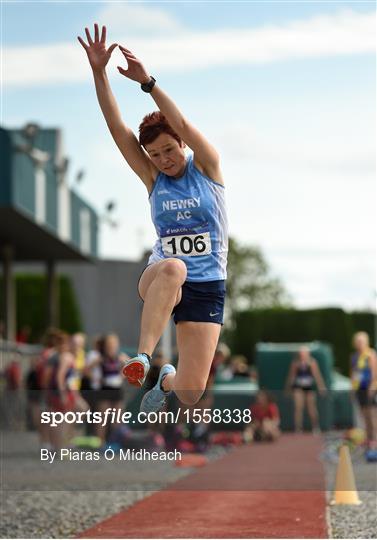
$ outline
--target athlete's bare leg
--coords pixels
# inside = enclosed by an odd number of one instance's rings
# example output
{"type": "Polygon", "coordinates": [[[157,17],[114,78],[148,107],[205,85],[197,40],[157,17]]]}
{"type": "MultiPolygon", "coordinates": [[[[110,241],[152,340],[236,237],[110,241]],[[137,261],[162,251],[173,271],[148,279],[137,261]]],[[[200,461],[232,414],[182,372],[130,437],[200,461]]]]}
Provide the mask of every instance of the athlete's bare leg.
{"type": "Polygon", "coordinates": [[[176,327],[177,343],[179,355],[176,375],[172,374],[168,374],[164,379],[162,384],[164,391],[173,390],[182,403],[189,404],[197,403],[205,390],[211,366],[221,330],[221,325],[216,323],[184,321],[186,322],[179,322],[176,327]]]}
{"type": "Polygon", "coordinates": [[[294,421],[295,431],[298,432],[302,431],[303,426],[303,422],[304,402],[305,404],[304,397],[304,393],[302,389],[297,388],[293,390],[294,408],[294,421]]]}
{"type": "Polygon", "coordinates": [[[317,407],[316,395],[314,391],[310,391],[306,393],[306,401],[308,413],[311,422],[312,430],[318,430],[319,428],[318,410],[317,407]]]}
{"type": "Polygon", "coordinates": [[[185,264],[179,259],[170,258],[154,264],[146,268],[141,277],[139,284],[139,293],[144,301],[141,323],[141,329],[139,343],[138,352],[152,355],[153,351],[161,336],[170,318],[173,308],[181,301],[181,288],[186,278],[187,272],[185,264]]]}

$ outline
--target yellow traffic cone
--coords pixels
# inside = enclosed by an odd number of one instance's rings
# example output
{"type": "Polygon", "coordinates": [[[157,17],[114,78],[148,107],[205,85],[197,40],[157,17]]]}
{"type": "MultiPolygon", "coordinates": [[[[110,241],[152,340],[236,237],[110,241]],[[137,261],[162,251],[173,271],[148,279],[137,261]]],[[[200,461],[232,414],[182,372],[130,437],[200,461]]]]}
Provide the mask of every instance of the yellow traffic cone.
{"type": "Polygon", "coordinates": [[[353,469],[348,446],[346,445],[342,445],[339,452],[339,461],[336,474],[334,497],[330,504],[335,505],[343,504],[352,505],[359,505],[361,504],[356,487],[353,469]]]}

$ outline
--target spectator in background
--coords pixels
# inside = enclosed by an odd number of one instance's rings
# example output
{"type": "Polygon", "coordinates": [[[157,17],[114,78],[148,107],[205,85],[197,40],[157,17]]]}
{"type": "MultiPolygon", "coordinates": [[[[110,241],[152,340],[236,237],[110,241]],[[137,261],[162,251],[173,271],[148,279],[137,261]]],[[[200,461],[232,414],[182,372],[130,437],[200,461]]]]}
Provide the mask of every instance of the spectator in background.
{"type": "MultiPolygon", "coordinates": [[[[85,366],[81,383],[81,393],[84,399],[89,405],[91,411],[98,411],[98,404],[100,397],[100,393],[102,382],[102,370],[99,364],[100,364],[101,355],[100,351],[103,350],[104,344],[104,337],[97,336],[93,341],[93,347],[87,354],[85,360],[85,366]]],[[[96,435],[96,428],[94,424],[88,423],[86,426],[86,431],[87,435],[96,435]]]]}
{"type": "Polygon", "coordinates": [[[311,424],[313,433],[320,432],[317,406],[315,388],[315,383],[321,395],[326,392],[326,387],[315,359],[311,357],[308,347],[302,346],[293,360],[290,367],[286,385],[286,389],[293,392],[294,408],[294,423],[296,432],[301,432],[303,428],[303,413],[306,404],[311,424]]]}
{"type": "MultiPolygon", "coordinates": [[[[32,425],[40,435],[40,429],[42,425],[40,421],[40,415],[42,411],[41,404],[43,390],[38,379],[37,368],[40,358],[36,356],[30,358],[30,365],[25,378],[25,385],[27,401],[27,410],[30,415],[32,425]]],[[[48,448],[49,446],[48,434],[46,437],[40,437],[41,444],[41,448],[48,448]],[[43,438],[44,440],[42,445],[43,438]]]]}
{"type": "Polygon", "coordinates": [[[257,384],[258,382],[258,371],[256,367],[257,366],[252,365],[251,367],[250,365],[249,371],[250,375],[250,379],[253,383],[257,384]]]}
{"type": "Polygon", "coordinates": [[[87,352],[85,363],[84,375],[85,379],[89,379],[85,385],[91,390],[96,391],[100,390],[102,383],[102,370],[100,366],[101,355],[101,351],[103,351],[105,338],[104,336],[96,336],[93,341],[93,346],[91,350],[87,352]]]}
{"type": "Polygon", "coordinates": [[[280,435],[280,414],[277,406],[269,394],[265,390],[261,390],[257,393],[255,405],[254,403],[250,408],[252,421],[244,430],[244,439],[246,442],[255,441],[264,441],[272,442],[277,440],[280,435]]]}
{"type": "Polygon", "coordinates": [[[31,365],[26,377],[26,388],[28,404],[32,422],[34,427],[37,431],[39,436],[40,447],[43,448],[51,449],[49,433],[49,425],[41,423],[41,413],[45,408],[45,371],[48,360],[56,351],[55,349],[60,331],[54,328],[49,328],[43,337],[44,348],[40,355],[31,359],[31,365]]]}
{"type": "Polygon", "coordinates": [[[28,325],[23,325],[16,335],[16,340],[17,344],[25,344],[30,343],[31,329],[32,328],[28,325]]]}
{"type": "Polygon", "coordinates": [[[6,366],[4,372],[5,379],[6,383],[6,389],[10,392],[18,390],[22,387],[22,373],[20,361],[17,353],[14,353],[13,357],[10,361],[6,366]]]}
{"type": "Polygon", "coordinates": [[[246,357],[242,355],[236,355],[231,358],[231,359],[230,363],[232,371],[233,377],[244,377],[250,379],[250,373],[248,363],[246,357]]]}
{"type": "Polygon", "coordinates": [[[353,344],[355,351],[351,357],[351,376],[352,388],[358,403],[365,423],[367,444],[370,449],[376,446],[376,407],[377,375],[377,359],[375,350],[369,347],[369,335],[365,332],[358,332],[354,335],[353,344]]]}
{"type": "Polygon", "coordinates": [[[82,333],[74,333],[71,338],[71,350],[74,357],[74,372],[71,378],[70,384],[71,390],[80,390],[85,367],[86,359],[85,345],[86,341],[86,336],[82,333]]]}
{"type": "Polygon", "coordinates": [[[232,376],[232,371],[229,362],[231,352],[228,346],[224,343],[219,343],[216,349],[213,361],[211,367],[210,376],[211,374],[214,379],[218,379],[220,381],[227,381],[231,380],[232,376]]]}
{"type": "MultiPolygon", "coordinates": [[[[88,405],[80,395],[78,391],[70,386],[70,380],[74,378],[74,357],[71,351],[69,336],[66,333],[62,332],[57,335],[55,352],[48,359],[44,375],[45,383],[47,390],[47,406],[49,410],[62,412],[73,411],[84,411],[88,410],[88,405]]],[[[50,427],[49,431],[51,444],[54,449],[62,449],[72,436],[75,425],[63,423],[55,427],[50,427]]]]}
{"type": "MultiPolygon", "coordinates": [[[[91,365],[92,369],[98,365],[102,373],[102,383],[99,396],[98,409],[103,413],[108,408],[123,409],[123,383],[122,370],[124,363],[129,357],[120,351],[119,339],[116,334],[109,334],[105,336],[101,347],[99,359],[93,361],[91,365]]],[[[97,424],[97,436],[101,438],[102,444],[105,444],[107,435],[108,425],[97,424]]]]}
{"type": "Polygon", "coordinates": [[[16,429],[21,429],[23,426],[23,416],[24,418],[21,392],[22,388],[22,371],[18,353],[12,353],[12,358],[5,367],[3,374],[5,380],[4,399],[3,401],[4,405],[4,421],[7,428],[16,429]]]}

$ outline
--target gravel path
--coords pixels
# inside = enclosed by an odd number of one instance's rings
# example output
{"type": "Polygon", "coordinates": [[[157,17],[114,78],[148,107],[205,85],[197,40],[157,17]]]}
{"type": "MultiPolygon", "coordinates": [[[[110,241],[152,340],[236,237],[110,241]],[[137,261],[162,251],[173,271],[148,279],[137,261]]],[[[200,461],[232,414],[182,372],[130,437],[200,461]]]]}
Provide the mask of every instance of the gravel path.
{"type": "Polygon", "coordinates": [[[376,492],[359,492],[359,496],[362,502],[361,506],[331,506],[330,513],[331,518],[332,534],[333,538],[377,538],[377,501],[376,492]]]}
{"type": "Polygon", "coordinates": [[[125,492],[7,492],[2,494],[1,523],[0,532],[1,538],[67,538],[74,537],[80,532],[94,525],[99,521],[121,510],[130,506],[153,492],[136,490],[125,492]]]}
{"type": "MultiPolygon", "coordinates": [[[[375,463],[369,463],[365,461],[363,451],[360,447],[350,451],[351,456],[356,485],[362,504],[358,506],[346,505],[329,505],[330,528],[333,538],[377,538],[377,468],[375,463]]],[[[337,464],[337,451],[341,442],[341,433],[332,432],[324,436],[324,452],[322,456],[325,468],[328,491],[328,499],[330,502],[335,484],[335,479],[337,464]]]]}

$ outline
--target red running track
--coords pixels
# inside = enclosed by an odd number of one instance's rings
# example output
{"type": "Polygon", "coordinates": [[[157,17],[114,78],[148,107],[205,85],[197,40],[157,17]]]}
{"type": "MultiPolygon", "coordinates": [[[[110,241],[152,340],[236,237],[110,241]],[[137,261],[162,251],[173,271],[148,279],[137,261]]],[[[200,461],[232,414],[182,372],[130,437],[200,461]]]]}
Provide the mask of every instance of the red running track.
{"type": "Polygon", "coordinates": [[[238,447],[219,460],[214,461],[185,478],[135,504],[131,507],[105,520],[79,535],[79,538],[327,538],[325,486],[324,473],[319,457],[322,447],[321,437],[309,435],[284,435],[277,444],[257,444],[238,447]]]}

